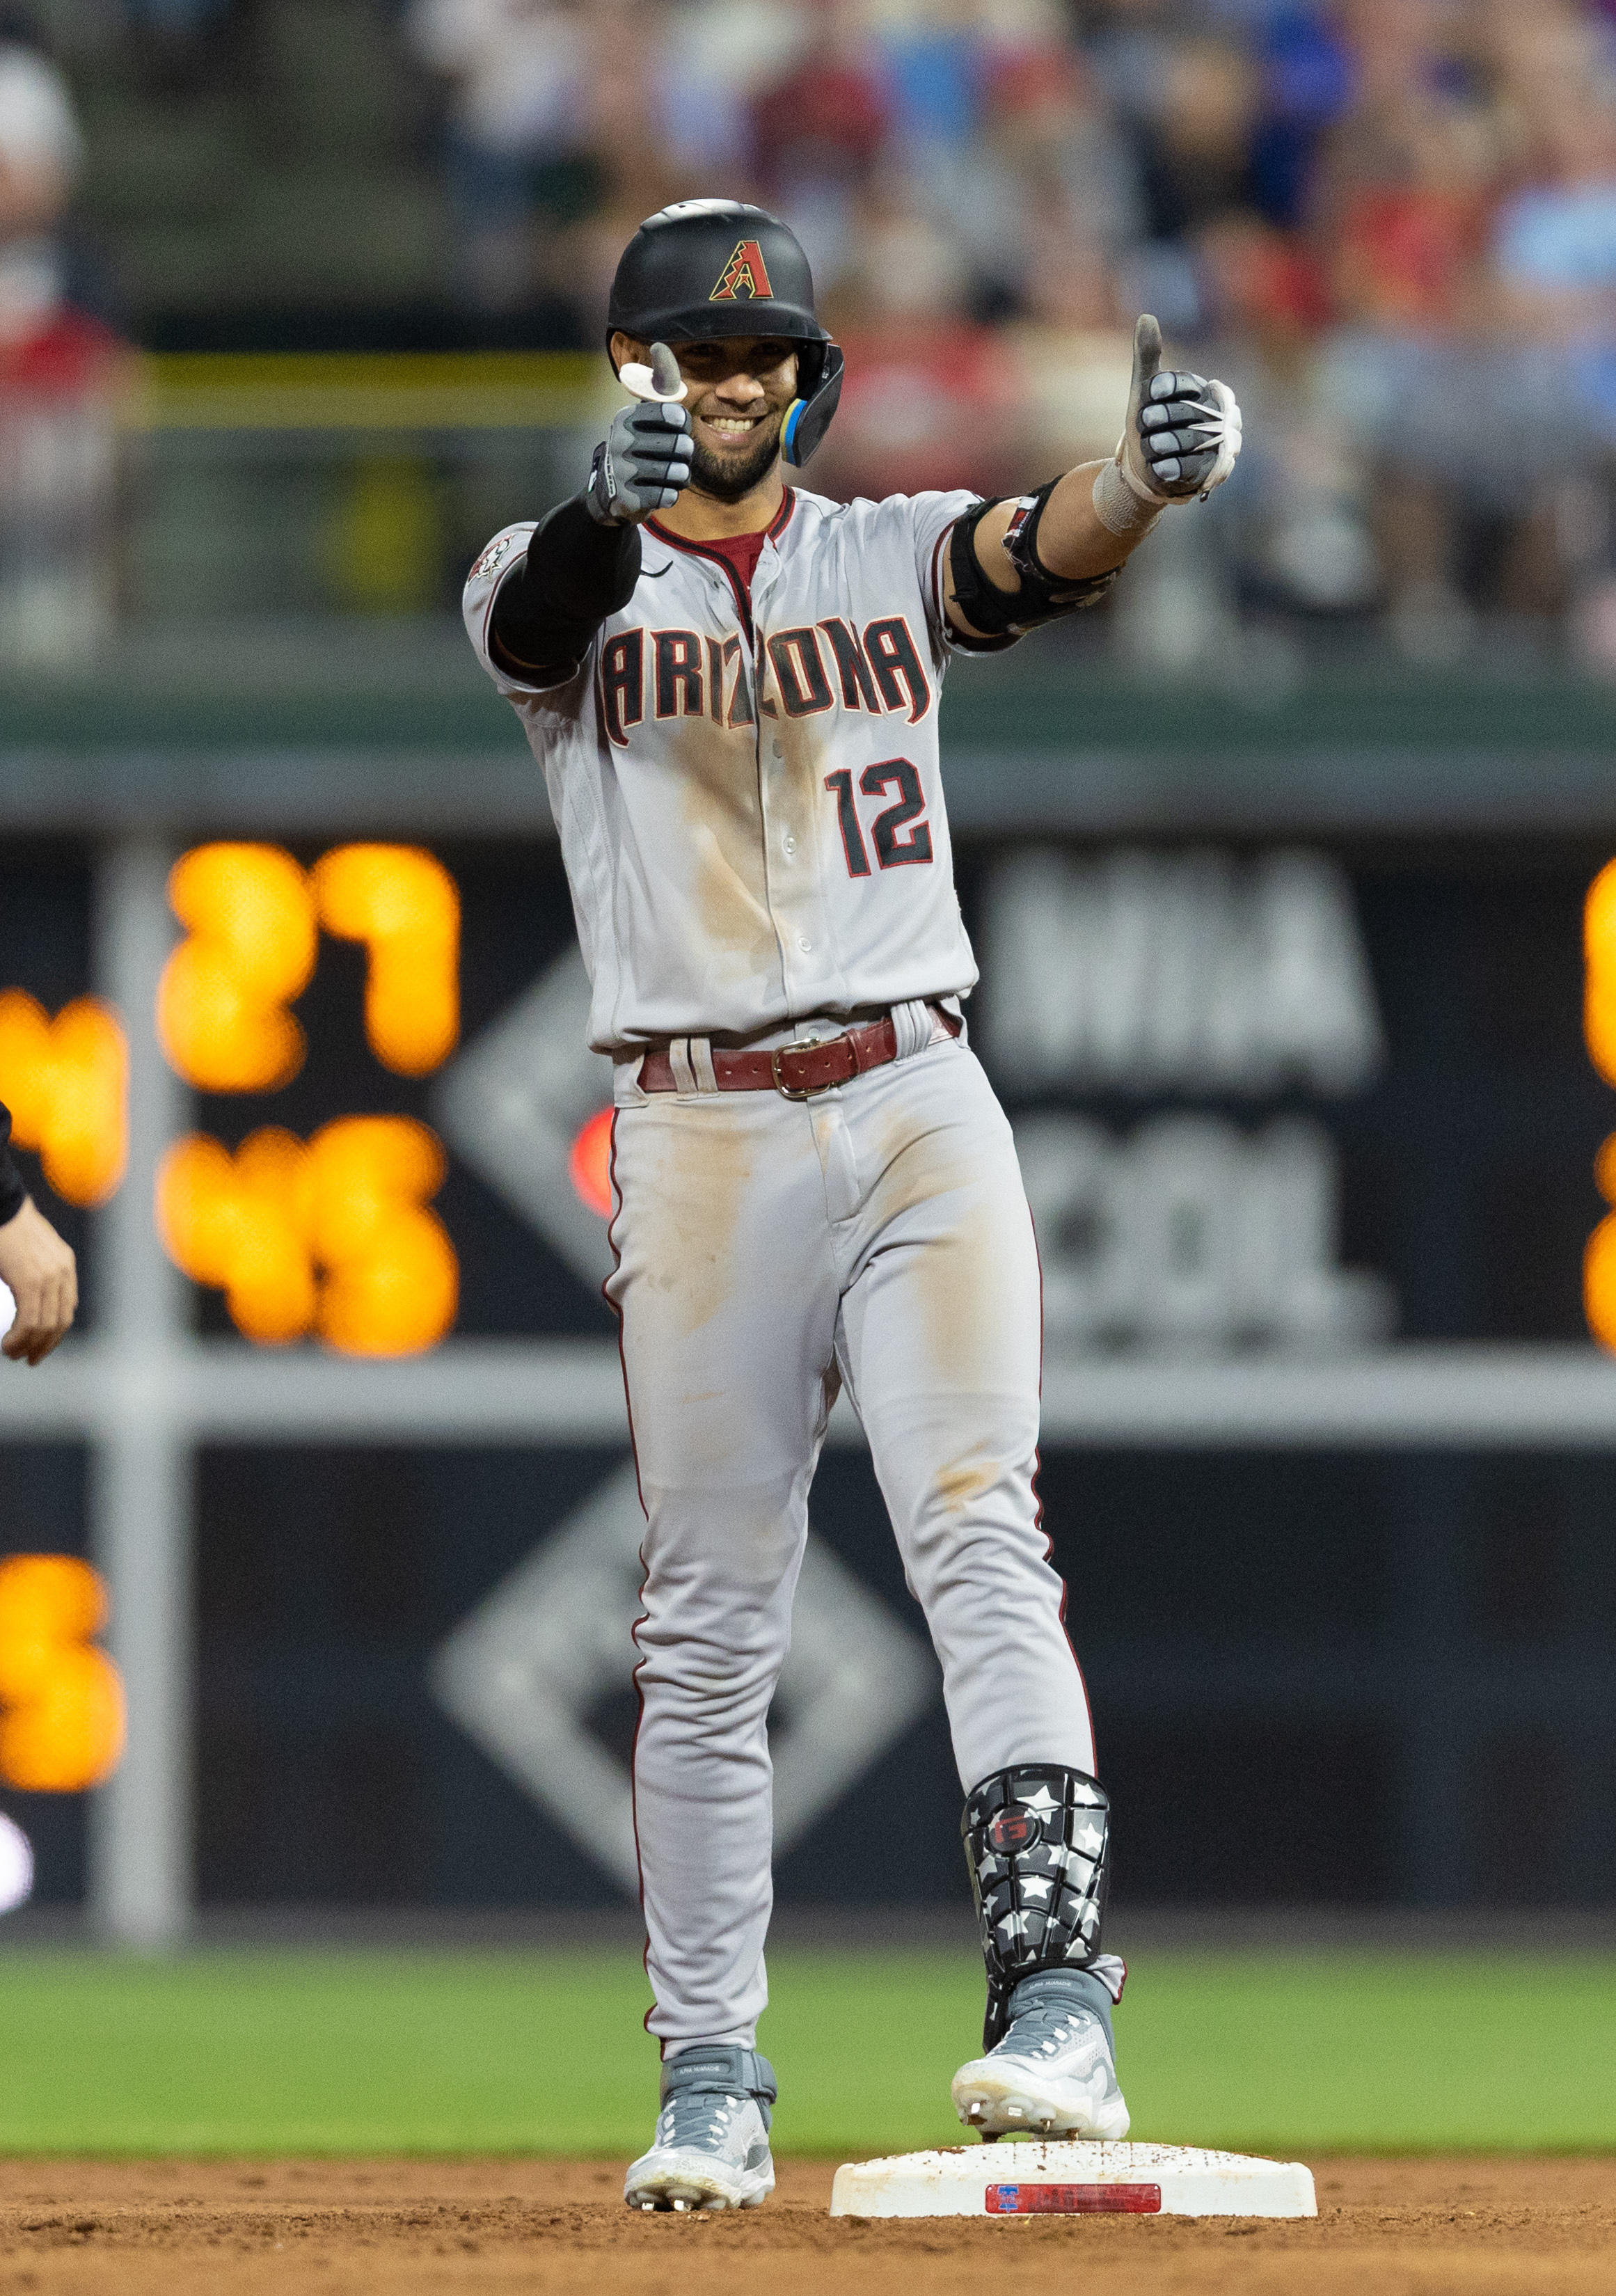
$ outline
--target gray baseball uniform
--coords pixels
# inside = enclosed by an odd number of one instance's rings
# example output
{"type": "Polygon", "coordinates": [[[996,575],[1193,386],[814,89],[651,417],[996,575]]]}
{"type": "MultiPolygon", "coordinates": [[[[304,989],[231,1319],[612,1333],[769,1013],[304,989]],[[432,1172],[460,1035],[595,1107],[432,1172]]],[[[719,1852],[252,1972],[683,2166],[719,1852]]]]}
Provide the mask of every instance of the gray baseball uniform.
{"type": "Polygon", "coordinates": [[[954,641],[944,615],[939,571],[948,529],[975,498],[957,492],[841,504],[790,489],[746,588],[722,553],[644,525],[640,582],[566,684],[538,691],[491,660],[486,633],[497,586],[533,529],[521,524],[495,538],[471,572],[463,605],[479,658],[520,716],[547,781],[593,992],[591,1042],[615,1057],[613,1279],[646,1527],[635,1785],[653,2007],[649,2024],[669,2051],[694,2041],[751,2042],[767,1995],[763,1948],[771,1901],[771,1777],[765,1718],[786,1647],[812,1478],[832,1400],[845,1384],[862,1419],[906,1569],[937,1648],[962,1784],[1026,1760],[1095,1769],[1087,1698],[1066,1636],[1035,1490],[1040,1345],[1037,1252],[1008,1123],[951,1016],[977,976],[956,897],[938,750],[939,691],[954,641]],[[807,1100],[715,1087],[713,1044],[767,1046],[828,1035],[876,1010],[891,1010],[899,1057],[807,1100]],[[641,1054],[668,1046],[677,1091],[642,1090],[641,1054]]]}

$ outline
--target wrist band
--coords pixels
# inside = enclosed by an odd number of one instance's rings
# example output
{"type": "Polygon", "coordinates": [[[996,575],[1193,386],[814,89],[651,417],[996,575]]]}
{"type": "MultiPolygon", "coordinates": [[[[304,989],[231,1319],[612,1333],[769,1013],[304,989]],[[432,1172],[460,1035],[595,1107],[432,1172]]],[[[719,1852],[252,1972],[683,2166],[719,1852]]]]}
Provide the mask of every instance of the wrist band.
{"type": "Polygon", "coordinates": [[[1144,495],[1125,468],[1113,460],[1103,465],[1093,485],[1093,502],[1096,518],[1108,532],[1120,537],[1142,536],[1153,528],[1164,505],[1144,495]]]}

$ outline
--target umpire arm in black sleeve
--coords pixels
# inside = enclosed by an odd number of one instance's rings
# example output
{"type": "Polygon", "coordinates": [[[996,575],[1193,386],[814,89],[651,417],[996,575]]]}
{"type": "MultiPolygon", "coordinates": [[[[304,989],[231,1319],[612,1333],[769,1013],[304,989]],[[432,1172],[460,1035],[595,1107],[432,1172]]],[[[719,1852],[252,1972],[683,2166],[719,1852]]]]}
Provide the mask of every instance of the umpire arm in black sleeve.
{"type": "Polygon", "coordinates": [[[603,619],[627,606],[638,582],[641,564],[640,534],[636,523],[603,525],[589,511],[580,495],[551,510],[536,528],[524,556],[500,582],[489,624],[489,652],[498,667],[524,684],[545,687],[564,684],[577,671],[603,619]]]}
{"type": "Polygon", "coordinates": [[[12,1119],[9,1110],[0,1103],[0,1226],[5,1226],[22,1208],[27,1194],[22,1177],[7,1149],[12,1129],[12,1119]]]}

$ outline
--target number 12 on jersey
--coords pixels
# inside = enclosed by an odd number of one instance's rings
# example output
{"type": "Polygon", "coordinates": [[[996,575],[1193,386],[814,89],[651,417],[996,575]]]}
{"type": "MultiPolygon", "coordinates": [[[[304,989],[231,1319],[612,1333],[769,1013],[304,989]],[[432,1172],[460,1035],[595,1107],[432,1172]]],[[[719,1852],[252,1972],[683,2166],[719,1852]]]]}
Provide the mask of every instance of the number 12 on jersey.
{"type": "MultiPolygon", "coordinates": [[[[875,816],[868,829],[880,869],[933,861],[931,829],[924,818],[924,800],[916,769],[909,759],[898,758],[873,764],[859,775],[858,789],[866,797],[881,798],[896,787],[899,798],[875,816]]],[[[825,776],[824,786],[836,796],[841,834],[849,877],[859,878],[871,874],[869,856],[854,796],[852,770],[843,769],[825,776]]]]}

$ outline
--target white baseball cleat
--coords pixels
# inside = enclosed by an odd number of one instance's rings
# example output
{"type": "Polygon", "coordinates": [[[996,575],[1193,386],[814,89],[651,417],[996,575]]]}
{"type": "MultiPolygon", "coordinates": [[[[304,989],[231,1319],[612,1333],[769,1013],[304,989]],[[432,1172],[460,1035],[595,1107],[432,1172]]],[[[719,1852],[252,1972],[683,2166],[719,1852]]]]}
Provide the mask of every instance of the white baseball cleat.
{"type": "Polygon", "coordinates": [[[623,2191],[628,2206],[644,2210],[718,2210],[759,2207],[774,2189],[775,2178],[769,2144],[769,2110],[777,2091],[767,2060],[734,2045],[702,2045],[664,2062],[661,2102],[652,2146],[630,2167],[623,2191]]]}
{"type": "Polygon", "coordinates": [[[1011,1997],[1012,2024],[993,2050],[960,2068],[950,2088],[960,2121],[990,2136],[1014,2131],[1088,2139],[1120,2140],[1129,2128],[1129,2115],[1116,2079],[1111,2041],[1105,2025],[1065,1972],[1053,1972],[1023,1980],[1011,1997]]]}

